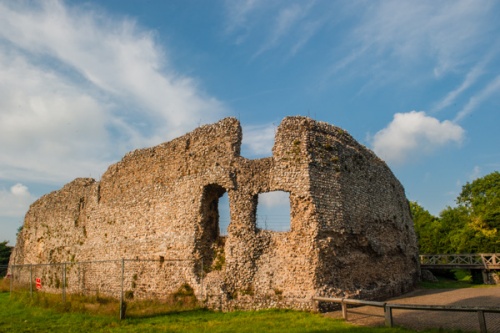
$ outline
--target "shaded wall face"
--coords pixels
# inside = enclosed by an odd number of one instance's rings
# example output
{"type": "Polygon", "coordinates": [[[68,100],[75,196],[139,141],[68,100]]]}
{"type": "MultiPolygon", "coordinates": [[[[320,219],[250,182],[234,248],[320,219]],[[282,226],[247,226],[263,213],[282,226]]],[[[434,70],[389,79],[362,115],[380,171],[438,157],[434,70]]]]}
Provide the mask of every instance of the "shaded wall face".
{"type": "Polygon", "coordinates": [[[417,243],[407,201],[402,186],[385,164],[366,148],[360,145],[341,129],[324,127],[316,130],[310,137],[310,144],[312,153],[311,174],[311,192],[315,200],[319,218],[318,248],[320,252],[320,259],[317,274],[317,284],[321,294],[346,296],[355,295],[367,298],[382,298],[396,295],[413,288],[419,276],[417,243]]]}

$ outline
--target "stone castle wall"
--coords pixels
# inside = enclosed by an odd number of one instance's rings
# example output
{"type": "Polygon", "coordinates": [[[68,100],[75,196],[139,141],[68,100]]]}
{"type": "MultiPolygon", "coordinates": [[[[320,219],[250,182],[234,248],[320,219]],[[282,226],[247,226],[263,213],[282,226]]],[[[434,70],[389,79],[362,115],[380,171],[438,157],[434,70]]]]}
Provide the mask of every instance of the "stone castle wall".
{"type": "Polygon", "coordinates": [[[175,140],[150,148],[133,151],[106,171],[99,182],[92,179],[76,179],[59,190],[44,196],[31,205],[11,259],[11,264],[58,262],[78,262],[124,258],[160,260],[180,260],[177,265],[157,265],[154,270],[143,269],[126,277],[128,286],[137,298],[158,297],[174,291],[187,280],[198,295],[205,295],[208,306],[225,309],[240,308],[260,308],[281,306],[302,309],[314,309],[313,296],[355,296],[374,299],[396,295],[412,288],[418,279],[419,266],[416,240],[404,190],[385,163],[340,128],[303,117],[288,117],[278,126],[272,157],[250,161],[240,156],[242,133],[238,120],[229,117],[213,125],[203,126],[175,140]],[[271,191],[284,191],[290,194],[290,231],[278,232],[256,228],[257,194],[271,191]],[[217,200],[227,191],[230,205],[230,222],[226,238],[219,235],[217,200]]]}

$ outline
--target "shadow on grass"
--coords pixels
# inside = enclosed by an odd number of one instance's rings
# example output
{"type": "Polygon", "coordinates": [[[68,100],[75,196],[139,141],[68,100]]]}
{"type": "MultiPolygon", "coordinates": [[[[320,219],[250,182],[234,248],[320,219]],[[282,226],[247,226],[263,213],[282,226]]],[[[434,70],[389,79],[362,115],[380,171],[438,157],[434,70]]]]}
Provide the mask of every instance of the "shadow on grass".
{"type": "Polygon", "coordinates": [[[463,269],[453,269],[451,270],[432,270],[431,272],[434,274],[438,281],[434,282],[423,281],[419,283],[419,288],[432,289],[451,289],[474,288],[480,288],[489,287],[492,285],[486,285],[482,283],[482,279],[474,279],[471,271],[463,269]]]}
{"type": "Polygon", "coordinates": [[[126,302],[126,318],[151,318],[168,315],[173,315],[184,314],[192,312],[198,313],[203,311],[208,312],[194,297],[187,297],[179,299],[155,300],[140,301],[126,302]]]}

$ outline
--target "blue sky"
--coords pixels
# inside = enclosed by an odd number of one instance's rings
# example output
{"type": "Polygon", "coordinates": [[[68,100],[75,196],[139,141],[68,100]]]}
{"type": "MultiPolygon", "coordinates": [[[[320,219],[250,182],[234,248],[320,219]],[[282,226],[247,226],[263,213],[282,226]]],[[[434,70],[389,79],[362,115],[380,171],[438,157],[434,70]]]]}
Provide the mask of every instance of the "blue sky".
{"type": "Polygon", "coordinates": [[[31,202],[77,177],[100,178],[108,166],[133,149],[155,145],[227,116],[238,117],[244,129],[243,157],[256,158],[270,155],[275,128],[286,115],[304,115],[342,127],[386,161],[405,188],[407,196],[436,215],[454,200],[466,182],[500,169],[500,20],[500,1],[418,1],[298,1],[260,0],[196,1],[192,0],[22,1],[0,1],[0,239],[15,243],[15,235],[31,202]]]}

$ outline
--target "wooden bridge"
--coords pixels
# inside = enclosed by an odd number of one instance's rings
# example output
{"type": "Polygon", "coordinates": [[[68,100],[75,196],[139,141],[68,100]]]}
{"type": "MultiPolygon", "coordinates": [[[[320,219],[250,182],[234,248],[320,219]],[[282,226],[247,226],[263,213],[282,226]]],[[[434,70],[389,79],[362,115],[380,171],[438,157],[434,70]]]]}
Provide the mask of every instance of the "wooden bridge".
{"type": "Polygon", "coordinates": [[[467,269],[496,270],[500,270],[500,253],[495,253],[491,254],[450,254],[428,255],[420,255],[421,269],[454,269],[458,268],[467,269]]]}

